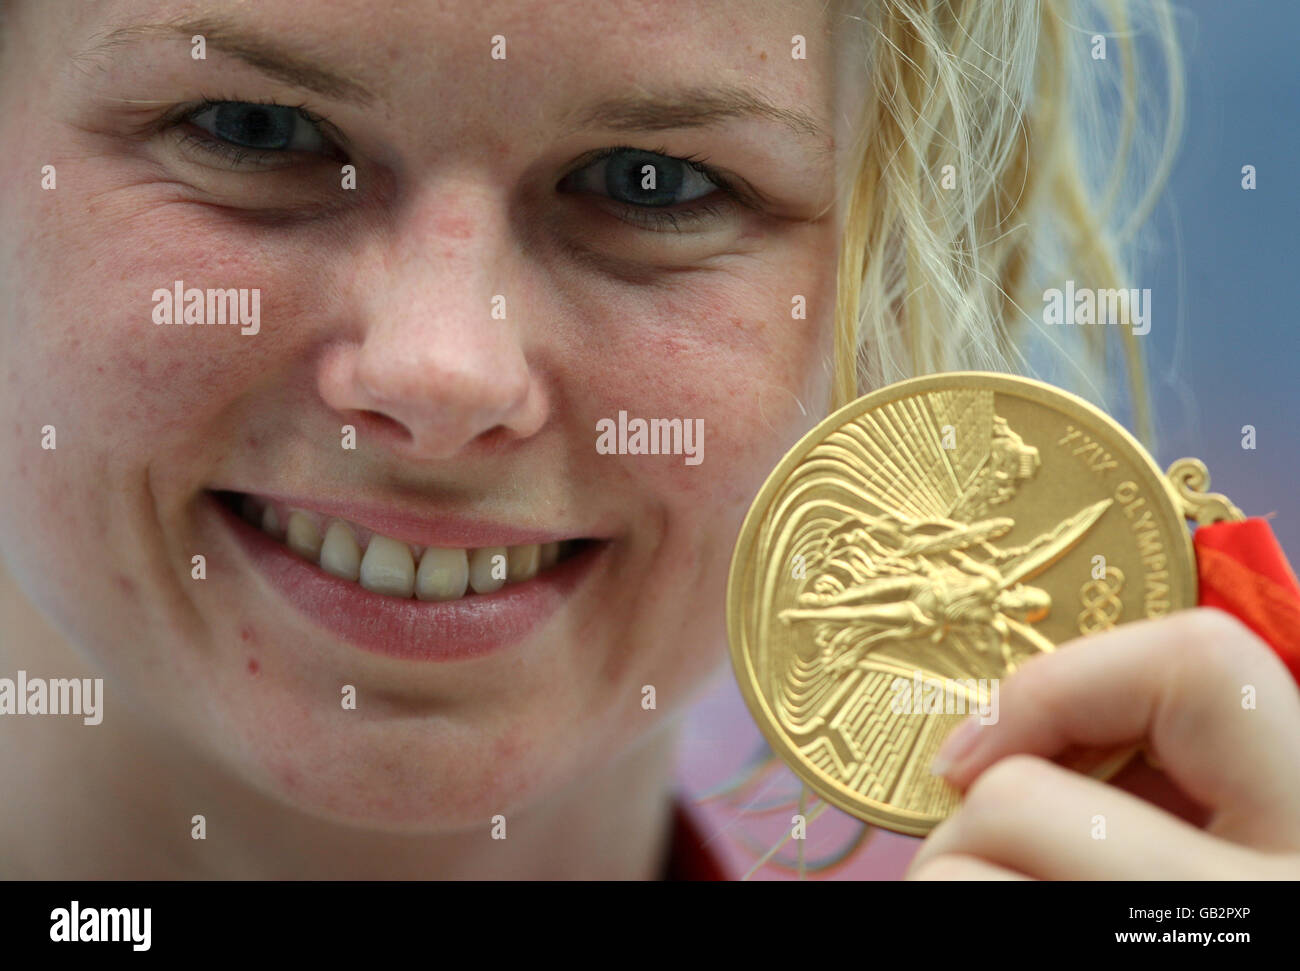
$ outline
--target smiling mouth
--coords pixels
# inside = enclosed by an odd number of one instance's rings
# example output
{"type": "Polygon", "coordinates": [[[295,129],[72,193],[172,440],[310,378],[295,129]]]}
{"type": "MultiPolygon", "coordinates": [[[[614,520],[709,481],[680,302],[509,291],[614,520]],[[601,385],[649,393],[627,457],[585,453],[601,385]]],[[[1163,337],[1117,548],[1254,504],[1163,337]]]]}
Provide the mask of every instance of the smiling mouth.
{"type": "Polygon", "coordinates": [[[548,573],[594,544],[595,540],[579,539],[506,546],[486,546],[474,548],[427,546],[390,537],[338,517],[291,506],[273,499],[223,490],[212,494],[223,506],[303,560],[338,579],[352,582],[373,593],[399,600],[437,602],[473,600],[548,573]]]}

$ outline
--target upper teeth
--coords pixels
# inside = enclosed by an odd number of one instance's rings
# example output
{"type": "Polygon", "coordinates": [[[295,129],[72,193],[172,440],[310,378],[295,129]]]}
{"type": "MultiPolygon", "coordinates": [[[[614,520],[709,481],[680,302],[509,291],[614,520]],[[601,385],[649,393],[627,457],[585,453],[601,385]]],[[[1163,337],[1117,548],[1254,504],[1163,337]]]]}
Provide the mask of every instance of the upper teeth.
{"type": "Polygon", "coordinates": [[[340,519],[329,520],[323,535],[318,515],[299,510],[288,510],[284,520],[274,506],[245,496],[240,509],[245,519],[330,574],[356,582],[374,593],[432,601],[456,600],[469,590],[481,594],[493,592],[507,584],[527,580],[555,563],[559,554],[559,542],[473,549],[423,548],[378,534],[370,534],[340,519]]]}

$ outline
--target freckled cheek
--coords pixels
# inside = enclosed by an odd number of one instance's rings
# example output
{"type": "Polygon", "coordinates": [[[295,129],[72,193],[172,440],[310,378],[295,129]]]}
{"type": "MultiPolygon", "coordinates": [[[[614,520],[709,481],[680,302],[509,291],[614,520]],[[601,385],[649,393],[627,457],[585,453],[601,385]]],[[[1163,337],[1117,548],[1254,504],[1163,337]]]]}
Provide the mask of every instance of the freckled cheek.
{"type": "MultiPolygon", "coordinates": [[[[751,501],[780,457],[815,420],[812,408],[803,416],[790,389],[801,389],[809,372],[820,367],[817,344],[750,299],[749,304],[730,298],[725,314],[715,306],[712,319],[681,301],[675,314],[642,318],[639,322],[626,314],[618,319],[642,337],[622,343],[617,354],[594,369],[583,399],[596,417],[616,420],[621,409],[631,418],[663,418],[702,422],[702,437],[692,441],[699,464],[688,464],[686,455],[594,455],[596,476],[630,491],[635,506],[648,512],[639,522],[644,540],[651,544],[639,584],[654,593],[644,603],[673,604],[673,613],[654,623],[660,628],[684,623],[682,605],[688,603],[691,628],[664,640],[664,648],[683,640],[692,644],[710,643],[708,634],[719,634],[726,572],[735,538],[751,501]]],[[[692,660],[683,676],[688,682],[705,673],[721,656],[712,653],[692,660]]],[[[593,452],[596,432],[590,423],[593,452]]]]}
{"type": "Polygon", "coordinates": [[[643,492],[690,504],[707,515],[722,506],[748,502],[781,455],[818,418],[811,388],[825,351],[810,322],[785,320],[768,305],[752,306],[711,295],[698,301],[702,309],[693,309],[693,301],[676,301],[671,312],[637,321],[625,313],[619,318],[636,338],[621,338],[613,347],[610,360],[596,364],[584,396],[593,416],[590,426],[594,449],[596,419],[617,419],[620,409],[631,418],[679,419],[694,424],[693,455],[628,455],[616,457],[628,464],[643,492]]]}
{"type": "Polygon", "coordinates": [[[187,206],[135,207],[123,218],[121,206],[98,201],[92,208],[70,190],[45,216],[6,271],[27,282],[18,291],[13,315],[4,320],[3,404],[11,419],[3,425],[6,453],[23,457],[0,472],[0,491],[7,509],[0,521],[17,535],[74,536],[82,542],[103,542],[125,503],[135,504],[120,486],[139,492],[145,465],[184,476],[203,475],[197,455],[211,459],[213,436],[223,428],[222,415],[256,379],[265,380],[290,362],[302,333],[296,322],[311,318],[321,290],[312,274],[300,272],[301,259],[279,259],[248,243],[248,232],[235,233],[187,206]],[[154,290],[172,288],[178,278],[188,287],[261,288],[260,331],[245,337],[238,326],[159,326],[152,320],[154,290]],[[41,428],[54,425],[57,449],[41,450],[41,428]]]}
{"type": "MultiPolygon", "coordinates": [[[[203,420],[222,411],[254,382],[289,368],[307,336],[301,322],[318,319],[322,311],[321,267],[304,265],[300,247],[259,245],[254,230],[232,227],[225,218],[183,204],[141,209],[128,219],[101,220],[98,215],[76,224],[62,218],[32,263],[39,295],[36,307],[41,322],[25,330],[23,351],[51,380],[40,390],[76,414],[100,444],[131,448],[133,443],[156,452],[161,441],[205,434],[203,420]],[[185,288],[259,290],[257,333],[244,334],[236,325],[158,325],[153,318],[156,290],[174,292],[177,279],[185,288]]],[[[172,318],[183,322],[183,309],[172,300],[172,318]]]]}

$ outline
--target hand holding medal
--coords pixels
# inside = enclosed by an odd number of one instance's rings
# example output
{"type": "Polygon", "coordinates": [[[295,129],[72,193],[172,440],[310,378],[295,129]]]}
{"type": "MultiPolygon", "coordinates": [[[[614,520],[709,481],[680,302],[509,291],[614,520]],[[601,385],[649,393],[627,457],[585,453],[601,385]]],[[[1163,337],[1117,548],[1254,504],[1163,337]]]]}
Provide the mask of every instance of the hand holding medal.
{"type": "MultiPolygon", "coordinates": [[[[1161,781],[1144,795],[1183,818],[1196,820],[1250,801],[1290,815],[1286,840],[1300,840],[1300,797],[1291,776],[1300,762],[1300,700],[1285,668],[1243,624],[1268,641],[1293,674],[1300,676],[1300,591],[1263,520],[1248,520],[1223,497],[1208,495],[1204,465],[1191,458],[1174,463],[1166,477],[1129,433],[1094,406],[1042,383],[1005,375],[965,372],[919,378],[885,387],[838,410],[796,444],[769,477],[747,516],[732,560],[727,615],[733,665],[750,709],[773,750],[824,800],[877,826],[921,836],[960,810],[967,787],[966,818],[982,805],[1026,803],[1045,774],[1060,774],[1050,792],[1087,799],[1096,783],[1042,759],[1004,759],[995,773],[982,771],[1009,754],[1038,755],[1102,779],[1115,775],[1141,746],[1157,754],[1180,786],[1161,781]],[[1254,775],[1233,772],[1246,763],[1264,766],[1266,797],[1254,775]],[[1239,621],[1213,611],[1187,612],[1199,603],[1232,611],[1239,621]],[[1184,518],[1201,523],[1194,546],[1184,518]]],[[[1049,857],[1069,842],[1062,827],[1085,841],[1104,838],[1106,811],[1030,825],[1021,842],[1049,857]]],[[[975,839],[998,840],[993,827],[968,826],[954,849],[949,828],[927,843],[913,869],[975,839]]],[[[1108,875],[1104,855],[1092,850],[1092,867],[1063,864],[1052,876],[1108,875]]],[[[1160,811],[1112,788],[1103,800],[1121,799],[1120,815],[1160,811]]],[[[1256,818],[1244,832],[1276,847],[1280,834],[1256,818]]],[[[1181,833],[1161,845],[1186,854],[1192,834],[1181,833]]],[[[1156,774],[1140,764],[1125,769],[1124,779],[1156,774]]],[[[1037,819],[1053,815],[1050,806],[1023,807],[1037,819]]],[[[1003,859],[1007,872],[1034,872],[1003,859]]]]}

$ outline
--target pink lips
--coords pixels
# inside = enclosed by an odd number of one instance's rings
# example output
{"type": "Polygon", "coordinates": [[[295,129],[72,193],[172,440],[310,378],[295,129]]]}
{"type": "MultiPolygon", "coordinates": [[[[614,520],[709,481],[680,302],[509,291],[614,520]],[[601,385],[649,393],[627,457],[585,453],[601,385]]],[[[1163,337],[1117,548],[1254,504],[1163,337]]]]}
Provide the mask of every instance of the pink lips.
{"type": "MultiPolygon", "coordinates": [[[[362,650],[407,660],[434,661],[465,660],[491,654],[523,639],[555,612],[596,563],[608,544],[595,541],[530,580],[508,585],[493,593],[442,602],[426,602],[371,593],[358,584],[329,575],[247,523],[213,495],[211,503],[236,538],[252,563],[288,601],[315,623],[362,650]]],[[[559,538],[539,532],[513,531],[468,524],[453,524],[439,527],[352,506],[334,509],[314,503],[309,507],[405,540],[444,547],[476,547],[544,542],[559,538]]]]}

